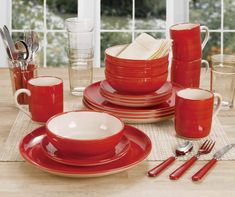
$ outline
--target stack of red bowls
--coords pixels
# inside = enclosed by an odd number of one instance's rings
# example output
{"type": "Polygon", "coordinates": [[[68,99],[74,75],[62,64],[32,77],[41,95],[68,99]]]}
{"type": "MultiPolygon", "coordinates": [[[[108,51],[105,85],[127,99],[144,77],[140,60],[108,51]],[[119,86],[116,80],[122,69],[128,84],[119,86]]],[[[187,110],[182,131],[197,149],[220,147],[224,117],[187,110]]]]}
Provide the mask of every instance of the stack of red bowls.
{"type": "Polygon", "coordinates": [[[200,83],[201,63],[205,63],[208,68],[209,66],[208,62],[204,60],[202,61],[202,50],[205,46],[209,38],[209,29],[204,26],[200,26],[200,24],[188,23],[183,23],[175,25],[170,28],[170,35],[173,42],[172,50],[173,54],[171,69],[171,81],[179,84],[185,87],[199,87],[200,83]],[[201,44],[201,30],[205,30],[206,35],[203,42],[201,44]]]}
{"type": "Polygon", "coordinates": [[[158,89],[166,82],[168,75],[168,55],[158,59],[144,60],[125,59],[119,58],[113,54],[119,51],[125,47],[125,45],[119,45],[121,46],[116,46],[106,49],[105,54],[105,75],[106,79],[111,86],[115,89],[120,92],[132,94],[144,94],[156,91],[158,89]]]}
{"type": "Polygon", "coordinates": [[[105,54],[105,74],[106,80],[105,80],[92,84],[85,89],[83,96],[83,104],[89,109],[97,111],[101,111],[113,114],[117,116],[127,123],[150,123],[162,121],[173,117],[175,109],[175,93],[183,87],[180,86],[167,81],[168,73],[168,55],[157,59],[144,60],[119,58],[118,56],[127,45],[118,45],[106,49],[105,54]]]}

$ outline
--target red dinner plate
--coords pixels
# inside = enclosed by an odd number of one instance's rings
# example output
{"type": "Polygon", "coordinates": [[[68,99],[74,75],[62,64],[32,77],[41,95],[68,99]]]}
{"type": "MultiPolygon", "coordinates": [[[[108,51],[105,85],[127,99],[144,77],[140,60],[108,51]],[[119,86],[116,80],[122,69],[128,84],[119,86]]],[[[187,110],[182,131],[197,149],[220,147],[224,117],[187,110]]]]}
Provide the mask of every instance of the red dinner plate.
{"type": "Polygon", "coordinates": [[[126,118],[146,118],[161,117],[170,115],[174,114],[175,110],[173,108],[172,110],[160,113],[152,114],[132,114],[134,113],[130,114],[117,112],[110,112],[103,109],[100,109],[94,106],[88,102],[84,99],[83,100],[83,104],[87,107],[95,111],[104,112],[104,111],[108,113],[110,113],[119,117],[126,118]]]}
{"type": "MultiPolygon", "coordinates": [[[[168,112],[167,114],[154,115],[150,116],[145,115],[139,116],[137,115],[136,117],[133,113],[131,116],[125,115],[121,115],[117,113],[111,113],[114,114],[116,116],[117,116],[122,119],[125,123],[134,123],[139,124],[150,123],[154,123],[162,121],[173,118],[174,116],[174,109],[172,112],[168,112]]],[[[105,110],[98,109],[92,106],[93,105],[86,104],[86,102],[87,101],[83,100],[84,105],[89,109],[96,111],[104,112],[103,111],[105,110]]],[[[110,113],[112,112],[107,112],[110,113]]]]}
{"type": "Polygon", "coordinates": [[[131,107],[119,106],[111,103],[106,100],[100,93],[100,82],[96,82],[87,87],[84,91],[84,97],[86,101],[87,101],[94,106],[102,110],[110,111],[111,112],[132,113],[137,114],[135,113],[142,114],[149,114],[153,113],[154,114],[158,112],[170,111],[170,110],[174,109],[175,105],[175,93],[181,89],[182,89],[182,87],[178,85],[173,85],[173,89],[171,97],[165,102],[159,105],[148,107],[141,107],[143,108],[135,107],[131,107]]]}
{"type": "Polygon", "coordinates": [[[41,141],[44,137],[46,135],[44,126],[38,128],[34,130],[23,138],[19,145],[20,152],[24,159],[36,167],[46,172],[62,176],[75,177],[85,178],[86,177],[95,177],[109,175],[124,171],[131,168],[135,166],[141,162],[146,159],[150,152],[152,147],[151,142],[148,136],[141,131],[126,124],[125,129],[125,136],[130,142],[130,147],[126,155],[119,160],[117,160],[108,164],[96,166],[80,166],[82,167],[65,165],[54,161],[47,157],[44,153],[41,146],[41,141]]]}
{"type": "Polygon", "coordinates": [[[130,101],[150,101],[161,98],[161,97],[166,95],[168,94],[170,95],[172,91],[172,86],[171,82],[165,82],[165,84],[159,89],[152,93],[142,95],[138,95],[124,94],[119,92],[112,88],[110,84],[105,80],[100,82],[100,88],[105,94],[115,98],[118,98],[130,101]]]}
{"type": "Polygon", "coordinates": [[[61,163],[74,166],[93,166],[106,164],[117,160],[124,156],[127,153],[130,146],[129,140],[124,136],[119,143],[114,149],[107,153],[101,155],[95,156],[91,156],[71,155],[63,154],[52,145],[48,140],[47,136],[46,136],[42,139],[41,143],[42,149],[46,156],[55,161],[61,163]]]}

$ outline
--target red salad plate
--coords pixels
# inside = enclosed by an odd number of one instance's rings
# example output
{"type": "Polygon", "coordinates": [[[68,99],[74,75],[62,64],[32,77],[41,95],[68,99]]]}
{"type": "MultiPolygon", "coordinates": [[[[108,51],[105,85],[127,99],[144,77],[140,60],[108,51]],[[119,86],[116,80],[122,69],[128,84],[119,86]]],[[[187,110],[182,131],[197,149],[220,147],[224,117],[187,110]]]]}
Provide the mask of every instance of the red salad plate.
{"type": "Polygon", "coordinates": [[[30,133],[25,136],[22,140],[19,147],[22,157],[27,161],[36,167],[42,170],[56,175],[72,177],[78,177],[82,178],[89,177],[95,177],[109,175],[124,171],[131,168],[135,166],[141,162],[146,159],[150,152],[152,147],[151,142],[147,135],[141,131],[133,127],[126,125],[125,128],[125,132],[124,136],[130,141],[130,147],[126,155],[120,159],[104,165],[80,167],[76,166],[65,165],[54,161],[49,158],[45,154],[42,149],[41,142],[45,135],[46,135],[44,126],[38,128],[34,130],[30,133]]]}
{"type": "Polygon", "coordinates": [[[154,114],[163,112],[170,111],[175,108],[175,96],[176,92],[183,88],[182,87],[175,84],[173,85],[171,97],[165,102],[159,105],[147,107],[129,107],[116,105],[109,102],[100,94],[100,82],[96,82],[87,87],[84,91],[84,95],[83,95],[85,100],[97,108],[107,111],[116,113],[117,112],[131,114],[154,114]]]}
{"type": "Polygon", "coordinates": [[[45,155],[51,159],[57,162],[69,165],[76,166],[93,166],[106,164],[117,160],[123,157],[128,152],[130,145],[130,143],[128,139],[124,136],[115,148],[109,152],[101,155],[95,156],[91,156],[71,155],[63,154],[52,145],[48,140],[47,136],[46,136],[42,139],[41,143],[42,149],[45,155]]]}
{"type": "Polygon", "coordinates": [[[131,107],[145,107],[158,105],[165,102],[171,95],[172,94],[165,95],[167,96],[162,97],[159,99],[158,99],[151,101],[129,101],[113,97],[110,96],[103,93],[101,89],[100,92],[100,94],[109,102],[117,105],[131,107]]]}
{"type": "Polygon", "coordinates": [[[117,98],[129,101],[152,101],[160,99],[161,97],[167,95],[171,95],[172,90],[172,86],[171,82],[168,81],[164,83],[164,85],[159,89],[152,93],[150,93],[142,95],[138,95],[124,94],[117,91],[105,80],[103,80],[102,82],[101,80],[100,87],[101,91],[106,95],[108,95],[113,98],[117,98]]]}

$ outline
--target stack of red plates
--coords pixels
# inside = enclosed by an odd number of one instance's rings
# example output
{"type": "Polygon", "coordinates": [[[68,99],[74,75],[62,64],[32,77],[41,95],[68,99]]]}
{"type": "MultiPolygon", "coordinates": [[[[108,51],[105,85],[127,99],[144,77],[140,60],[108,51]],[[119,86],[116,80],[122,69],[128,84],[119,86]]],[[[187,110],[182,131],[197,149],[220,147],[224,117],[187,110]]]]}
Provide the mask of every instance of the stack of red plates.
{"type": "Polygon", "coordinates": [[[168,99],[169,99],[172,93],[172,85],[170,82],[166,82],[161,88],[154,92],[147,94],[142,95],[138,95],[124,94],[119,92],[112,88],[110,84],[105,80],[100,83],[100,94],[108,101],[114,104],[121,105],[119,106],[136,107],[143,107],[152,106],[163,103],[164,102],[168,99]]]}
{"type": "Polygon", "coordinates": [[[127,95],[121,94],[114,90],[106,81],[103,81],[92,84],[85,89],[84,93],[83,102],[86,107],[93,110],[98,111],[102,111],[110,113],[115,115],[121,118],[124,122],[131,123],[150,123],[157,122],[174,117],[175,103],[175,93],[182,88],[180,86],[167,81],[163,86],[163,87],[153,93],[145,95],[127,95]],[[152,106],[146,105],[142,105],[148,103],[149,100],[152,106]],[[153,105],[156,101],[162,104],[153,105]]]}

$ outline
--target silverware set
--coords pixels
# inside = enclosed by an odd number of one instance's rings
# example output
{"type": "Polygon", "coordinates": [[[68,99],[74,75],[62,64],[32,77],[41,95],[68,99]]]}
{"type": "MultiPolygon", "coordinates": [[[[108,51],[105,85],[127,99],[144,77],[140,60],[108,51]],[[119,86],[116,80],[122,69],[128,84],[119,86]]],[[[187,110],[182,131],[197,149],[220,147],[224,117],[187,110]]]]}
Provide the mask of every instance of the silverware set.
{"type": "Polygon", "coordinates": [[[8,58],[11,62],[18,61],[22,63],[18,64],[13,64],[18,67],[20,66],[22,70],[26,70],[27,68],[27,64],[32,61],[34,60],[35,53],[39,50],[40,47],[39,42],[38,34],[35,32],[30,30],[29,32],[25,32],[24,36],[24,40],[21,40],[14,42],[6,25],[4,25],[4,27],[0,29],[0,33],[6,50],[8,58]]]}
{"type": "MultiPolygon", "coordinates": [[[[168,176],[172,180],[178,180],[198,159],[201,155],[205,154],[209,154],[215,146],[215,142],[211,140],[206,140],[201,146],[198,151],[197,154],[193,156],[168,176]]],[[[158,176],[162,171],[168,167],[174,162],[177,157],[185,155],[191,152],[193,148],[193,146],[192,142],[188,141],[186,141],[177,148],[174,155],[170,157],[166,160],[152,169],[148,171],[148,176],[153,177],[158,176]]],[[[233,147],[235,146],[235,144],[229,144],[219,150],[214,154],[212,159],[204,166],[197,172],[192,176],[192,181],[200,181],[215,164],[219,159],[233,147]]]]}

